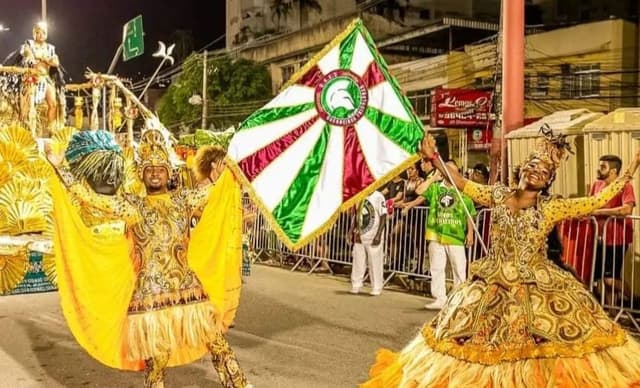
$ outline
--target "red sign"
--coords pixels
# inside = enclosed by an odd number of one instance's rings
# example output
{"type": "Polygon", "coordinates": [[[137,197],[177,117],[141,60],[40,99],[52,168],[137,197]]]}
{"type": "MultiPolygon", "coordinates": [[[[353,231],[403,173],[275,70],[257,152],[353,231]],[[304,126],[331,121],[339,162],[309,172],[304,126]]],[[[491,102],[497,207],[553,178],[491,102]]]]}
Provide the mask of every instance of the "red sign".
{"type": "Polygon", "coordinates": [[[490,149],[491,144],[492,140],[493,131],[491,127],[487,128],[467,129],[467,150],[486,150],[490,149]]]}
{"type": "Polygon", "coordinates": [[[432,93],[431,127],[448,127],[452,128],[459,127],[463,128],[474,127],[482,128],[487,126],[490,119],[491,99],[491,92],[468,89],[435,89],[432,93]]]}

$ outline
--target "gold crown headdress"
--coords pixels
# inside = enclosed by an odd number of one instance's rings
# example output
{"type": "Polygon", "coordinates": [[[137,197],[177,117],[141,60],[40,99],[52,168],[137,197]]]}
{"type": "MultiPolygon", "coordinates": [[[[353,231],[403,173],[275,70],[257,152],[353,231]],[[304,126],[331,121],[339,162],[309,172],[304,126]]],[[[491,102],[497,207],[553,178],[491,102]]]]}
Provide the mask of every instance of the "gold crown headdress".
{"type": "Polygon", "coordinates": [[[538,140],[535,150],[531,152],[524,162],[526,164],[532,160],[537,159],[545,162],[555,170],[559,167],[563,159],[568,157],[567,153],[573,154],[570,143],[567,140],[567,136],[562,134],[554,135],[548,124],[544,124],[540,129],[540,133],[542,134],[542,138],[538,140]]]}
{"type": "Polygon", "coordinates": [[[165,143],[164,137],[160,131],[156,130],[147,130],[141,137],[138,152],[138,166],[137,171],[139,176],[142,178],[144,169],[151,166],[161,166],[166,168],[169,173],[172,171],[172,166],[170,162],[169,155],[165,143]]]}

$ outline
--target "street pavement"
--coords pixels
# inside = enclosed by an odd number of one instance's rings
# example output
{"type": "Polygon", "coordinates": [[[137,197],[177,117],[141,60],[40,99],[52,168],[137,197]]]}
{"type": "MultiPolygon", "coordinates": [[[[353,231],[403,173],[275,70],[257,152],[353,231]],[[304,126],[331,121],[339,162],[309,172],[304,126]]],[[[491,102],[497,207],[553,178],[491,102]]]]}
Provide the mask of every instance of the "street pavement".
{"type": "MultiPolygon", "coordinates": [[[[399,350],[416,334],[423,323],[434,316],[422,307],[428,299],[402,292],[388,291],[377,297],[349,294],[348,278],[323,275],[312,275],[259,265],[254,267],[244,286],[236,327],[230,331],[228,338],[251,382],[258,388],[327,388],[354,387],[365,380],[376,351],[381,347],[399,350]]],[[[142,387],[142,373],[118,371],[104,366],[87,355],[74,340],[66,325],[60,309],[58,293],[47,293],[0,297],[0,388],[27,387],[110,387],[127,388],[142,387]]],[[[165,386],[169,388],[180,387],[220,387],[209,356],[191,364],[168,369],[165,386]]]]}

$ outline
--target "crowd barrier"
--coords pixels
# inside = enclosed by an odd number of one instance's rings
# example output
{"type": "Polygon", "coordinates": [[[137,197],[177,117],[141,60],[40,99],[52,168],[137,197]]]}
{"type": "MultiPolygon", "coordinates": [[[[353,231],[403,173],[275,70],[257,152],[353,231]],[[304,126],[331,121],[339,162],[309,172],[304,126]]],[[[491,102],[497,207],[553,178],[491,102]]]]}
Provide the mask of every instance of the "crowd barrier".
{"type": "MultiPolygon", "coordinates": [[[[630,216],[622,218],[612,217],[603,222],[594,217],[566,220],[558,225],[557,232],[562,245],[562,260],[575,270],[575,274],[594,294],[605,309],[611,311],[616,321],[627,318],[640,332],[640,323],[636,318],[640,313],[640,246],[633,237],[633,230],[640,231],[640,217],[630,216]],[[600,249],[602,241],[616,241],[621,238],[624,243],[600,249]],[[619,228],[610,227],[618,222],[623,226],[619,228]],[[614,259],[604,259],[608,255],[614,259]]],[[[245,233],[248,237],[256,261],[275,260],[281,265],[289,264],[292,271],[299,269],[307,263],[309,275],[321,267],[331,270],[327,263],[352,265],[352,244],[349,233],[353,220],[351,215],[344,212],[330,229],[311,243],[296,252],[289,251],[279,240],[266,221],[247,200],[245,207],[255,214],[251,223],[245,223],[245,233]]],[[[423,235],[428,212],[427,207],[416,207],[405,213],[397,209],[388,217],[384,243],[385,286],[394,276],[401,275],[405,278],[430,280],[427,245],[423,235]]],[[[485,249],[490,249],[491,209],[481,209],[476,216],[476,231],[474,242],[467,250],[468,264],[487,255],[485,249]]],[[[454,280],[448,268],[446,280],[450,283],[454,280]]]]}

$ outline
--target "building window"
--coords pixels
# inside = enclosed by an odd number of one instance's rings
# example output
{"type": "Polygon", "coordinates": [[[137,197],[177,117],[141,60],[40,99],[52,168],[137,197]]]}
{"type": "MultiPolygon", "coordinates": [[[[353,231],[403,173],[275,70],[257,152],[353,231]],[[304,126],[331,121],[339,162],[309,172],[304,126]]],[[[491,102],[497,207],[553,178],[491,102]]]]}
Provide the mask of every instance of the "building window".
{"type": "Polygon", "coordinates": [[[282,66],[281,69],[282,82],[283,84],[287,82],[292,76],[295,72],[295,65],[293,64],[289,64],[291,65],[282,66]]]}
{"type": "Polygon", "coordinates": [[[561,67],[562,80],[561,91],[561,97],[564,98],[600,96],[600,64],[592,64],[573,66],[564,63],[561,67]]]}
{"type": "Polygon", "coordinates": [[[430,89],[424,89],[420,90],[411,91],[407,92],[407,96],[417,116],[422,117],[426,117],[430,115],[431,107],[431,93],[430,89]]]}
{"type": "Polygon", "coordinates": [[[600,96],[600,64],[589,64],[587,65],[575,66],[574,71],[575,80],[574,83],[576,95],[578,97],[593,96],[600,96]]]}
{"type": "Polygon", "coordinates": [[[549,75],[546,73],[542,72],[538,72],[537,74],[536,81],[536,86],[534,91],[535,95],[540,96],[544,96],[548,95],[549,91],[549,75]]]}
{"type": "Polygon", "coordinates": [[[560,94],[562,98],[571,98],[573,95],[573,77],[571,73],[571,66],[568,64],[563,64],[560,66],[561,70],[561,89],[560,94]]]}

